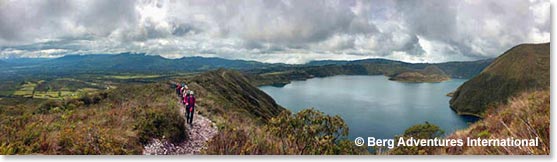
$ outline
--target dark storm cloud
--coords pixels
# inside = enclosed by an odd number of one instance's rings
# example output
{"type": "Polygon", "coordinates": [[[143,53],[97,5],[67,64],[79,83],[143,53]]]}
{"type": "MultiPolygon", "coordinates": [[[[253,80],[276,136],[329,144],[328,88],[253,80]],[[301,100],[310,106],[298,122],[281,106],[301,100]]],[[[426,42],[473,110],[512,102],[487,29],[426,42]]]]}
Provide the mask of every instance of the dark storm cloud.
{"type": "Polygon", "coordinates": [[[113,53],[129,51],[133,52],[159,54],[166,57],[199,56],[215,56],[227,58],[256,60],[270,62],[300,63],[317,59],[356,59],[378,57],[415,62],[436,62],[458,60],[468,60],[495,57],[506,49],[520,43],[549,41],[550,23],[548,1],[529,0],[496,1],[492,0],[421,0],[417,1],[387,0],[362,1],[358,0],[285,0],[278,1],[258,0],[190,0],[186,1],[164,0],[116,0],[62,0],[40,1],[21,1],[0,1],[0,57],[50,57],[73,53],[113,53]]]}

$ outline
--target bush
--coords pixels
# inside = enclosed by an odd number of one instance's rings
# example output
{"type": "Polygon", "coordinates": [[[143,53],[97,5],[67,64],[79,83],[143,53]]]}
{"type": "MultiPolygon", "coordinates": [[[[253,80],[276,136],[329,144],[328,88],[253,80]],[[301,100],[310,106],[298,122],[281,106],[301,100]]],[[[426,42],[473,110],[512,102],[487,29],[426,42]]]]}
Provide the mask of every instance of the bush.
{"type": "MultiPolygon", "coordinates": [[[[428,122],[423,123],[425,124],[419,124],[412,126],[406,130],[402,136],[406,139],[412,137],[415,139],[428,139],[441,138],[444,133],[444,131],[437,126],[428,122]]],[[[399,146],[401,147],[396,147],[389,151],[390,154],[403,155],[427,155],[434,154],[437,148],[433,146],[399,146]]],[[[397,141],[399,140],[394,140],[397,141]]],[[[399,144],[394,144],[397,145],[399,144]]]]}
{"type": "Polygon", "coordinates": [[[185,121],[176,108],[164,108],[162,109],[149,109],[145,110],[138,121],[136,128],[139,132],[138,134],[140,142],[144,144],[148,142],[153,138],[162,138],[164,137],[174,143],[182,142],[187,138],[185,124],[184,126],[185,121]]]}
{"type": "Polygon", "coordinates": [[[286,145],[283,145],[283,149],[294,154],[341,154],[340,149],[337,144],[338,140],[342,140],[339,138],[345,138],[348,134],[348,127],[340,116],[330,116],[314,109],[307,109],[299,112],[299,113],[292,115],[286,111],[277,117],[271,120],[268,126],[269,131],[280,139],[284,141],[286,145]]]}
{"type": "Polygon", "coordinates": [[[44,114],[49,113],[51,109],[57,108],[61,109],[59,108],[63,107],[63,103],[64,104],[62,101],[58,100],[49,100],[47,101],[41,105],[40,104],[39,108],[34,112],[40,114],[44,114]]]}
{"type": "Polygon", "coordinates": [[[100,102],[102,100],[107,98],[108,97],[108,93],[104,92],[100,93],[91,95],[85,95],[78,99],[82,102],[86,105],[96,104],[100,102]]]}

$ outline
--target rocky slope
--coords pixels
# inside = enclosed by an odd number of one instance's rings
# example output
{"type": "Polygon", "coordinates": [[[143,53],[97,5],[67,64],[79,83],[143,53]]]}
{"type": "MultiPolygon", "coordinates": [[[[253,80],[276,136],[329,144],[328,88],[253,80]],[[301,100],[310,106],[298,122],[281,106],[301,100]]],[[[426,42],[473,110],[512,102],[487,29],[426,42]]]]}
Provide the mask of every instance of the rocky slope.
{"type": "Polygon", "coordinates": [[[542,44],[524,44],[516,46],[507,51],[496,59],[477,76],[464,83],[454,93],[450,101],[450,107],[460,114],[465,114],[479,116],[483,116],[484,111],[490,107],[494,107],[501,103],[506,103],[509,97],[514,96],[521,92],[537,90],[549,89],[550,76],[549,72],[550,66],[550,43],[542,44]]]}

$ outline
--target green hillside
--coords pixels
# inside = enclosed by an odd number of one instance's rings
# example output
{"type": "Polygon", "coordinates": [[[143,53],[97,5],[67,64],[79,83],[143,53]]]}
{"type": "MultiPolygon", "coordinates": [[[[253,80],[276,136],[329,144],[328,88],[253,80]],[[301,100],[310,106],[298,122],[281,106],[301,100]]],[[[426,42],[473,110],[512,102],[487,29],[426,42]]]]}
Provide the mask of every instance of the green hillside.
{"type": "Polygon", "coordinates": [[[516,46],[507,51],[496,59],[477,76],[466,82],[457,89],[450,101],[451,108],[461,114],[467,114],[471,115],[482,116],[485,110],[495,106],[500,103],[505,103],[509,97],[514,96],[521,92],[526,91],[549,89],[550,81],[550,43],[542,44],[524,44],[516,46]]]}
{"type": "Polygon", "coordinates": [[[196,92],[201,101],[210,101],[208,102],[200,102],[201,106],[205,107],[208,112],[214,117],[220,117],[232,114],[236,114],[243,118],[262,119],[261,121],[265,122],[271,118],[276,116],[286,109],[279,106],[271,97],[254,86],[250,82],[244,75],[237,71],[218,69],[220,70],[211,71],[183,80],[176,82],[184,82],[188,83],[188,87],[196,92]]]}

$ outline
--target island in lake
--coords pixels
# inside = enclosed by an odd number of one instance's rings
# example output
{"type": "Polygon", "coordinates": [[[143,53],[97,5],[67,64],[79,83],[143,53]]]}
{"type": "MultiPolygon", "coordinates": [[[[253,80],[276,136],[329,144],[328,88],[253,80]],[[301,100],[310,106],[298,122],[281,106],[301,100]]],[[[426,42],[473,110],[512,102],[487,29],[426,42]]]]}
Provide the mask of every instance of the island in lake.
{"type": "Polygon", "coordinates": [[[389,78],[389,80],[395,81],[408,82],[417,82],[415,83],[424,82],[441,82],[446,81],[451,79],[450,76],[446,75],[446,73],[435,65],[431,65],[421,70],[416,70],[403,72],[396,74],[389,78]]]}

